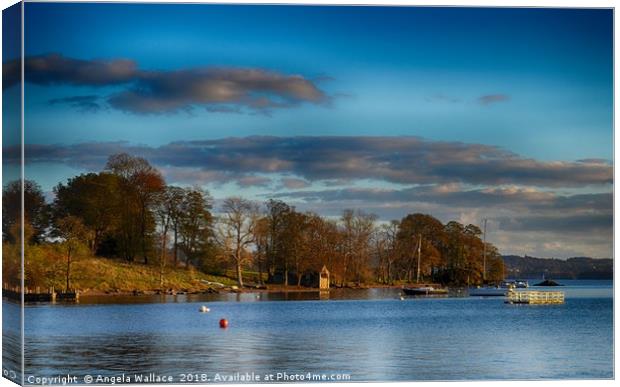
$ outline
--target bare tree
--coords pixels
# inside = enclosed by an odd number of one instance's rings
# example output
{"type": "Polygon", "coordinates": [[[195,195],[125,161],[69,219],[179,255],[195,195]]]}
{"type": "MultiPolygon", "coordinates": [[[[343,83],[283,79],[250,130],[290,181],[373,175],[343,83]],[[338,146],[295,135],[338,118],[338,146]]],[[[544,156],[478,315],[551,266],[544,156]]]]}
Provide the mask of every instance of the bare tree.
{"type": "Polygon", "coordinates": [[[83,224],[80,218],[70,215],[58,220],[56,226],[56,235],[61,238],[66,252],[66,269],[65,276],[66,284],[65,291],[70,292],[70,285],[71,265],[74,259],[76,253],[83,245],[83,241],[87,240],[89,232],[87,228],[83,224]]]}
{"type": "Polygon", "coordinates": [[[387,284],[391,284],[393,280],[393,267],[395,262],[398,258],[398,244],[397,235],[399,228],[399,221],[393,220],[390,223],[381,225],[376,231],[374,236],[375,250],[378,260],[378,264],[379,276],[383,283],[387,284]]]}
{"type": "Polygon", "coordinates": [[[248,200],[238,197],[231,197],[224,200],[222,207],[221,225],[219,238],[221,244],[224,249],[235,262],[238,284],[241,288],[243,285],[242,268],[246,260],[249,255],[247,249],[255,242],[254,232],[259,216],[258,206],[248,200]]]}
{"type": "Polygon", "coordinates": [[[370,243],[375,227],[376,215],[372,214],[368,214],[360,210],[345,210],[341,218],[344,233],[343,256],[344,260],[343,265],[343,272],[342,283],[345,284],[349,274],[352,274],[358,285],[362,283],[362,278],[366,273],[370,259],[370,243]]]}

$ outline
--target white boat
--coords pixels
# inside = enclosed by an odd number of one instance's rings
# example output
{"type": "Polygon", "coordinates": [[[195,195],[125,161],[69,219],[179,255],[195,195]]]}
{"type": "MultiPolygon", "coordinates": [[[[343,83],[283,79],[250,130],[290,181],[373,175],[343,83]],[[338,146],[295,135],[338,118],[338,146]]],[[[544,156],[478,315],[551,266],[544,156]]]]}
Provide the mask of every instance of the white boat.
{"type": "Polygon", "coordinates": [[[529,284],[527,280],[523,280],[517,279],[515,281],[515,287],[518,288],[528,288],[529,286],[529,284]]]}

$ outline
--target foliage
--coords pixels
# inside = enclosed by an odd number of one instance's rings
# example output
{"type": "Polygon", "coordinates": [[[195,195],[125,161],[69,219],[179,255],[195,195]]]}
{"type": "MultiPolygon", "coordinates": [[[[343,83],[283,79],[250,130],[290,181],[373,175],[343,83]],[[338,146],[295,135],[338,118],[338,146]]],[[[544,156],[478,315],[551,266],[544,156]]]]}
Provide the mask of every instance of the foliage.
{"type": "MultiPolygon", "coordinates": [[[[414,213],[388,223],[379,223],[376,216],[360,210],[346,209],[338,220],[325,218],[311,212],[300,212],[283,201],[271,199],[261,205],[240,197],[224,198],[216,216],[212,214],[213,198],[200,187],[167,186],[160,172],[145,159],[125,154],[110,155],[104,171],[77,175],[54,188],[55,199],[51,205],[46,204],[41,189],[34,182],[24,181],[26,255],[25,279],[29,286],[93,286],[97,288],[114,288],[105,277],[106,286],[86,285],[82,276],[98,270],[84,265],[104,262],[92,256],[108,258],[118,266],[117,258],[130,265],[117,272],[128,276],[138,284],[144,281],[129,272],[156,271],[157,284],[148,286],[162,287],[174,280],[170,278],[181,266],[191,278],[195,269],[208,273],[224,274],[233,269],[238,286],[244,286],[244,273],[254,272],[249,278],[252,282],[302,286],[310,284],[324,265],[330,271],[332,284],[342,286],[375,283],[391,284],[418,281],[434,281],[459,285],[470,285],[500,281],[504,275],[503,262],[496,248],[491,243],[483,244],[481,228],[452,221],[445,224],[428,214],[414,213]],[[131,264],[139,260],[143,265],[131,264]]],[[[17,236],[21,233],[19,214],[22,185],[13,181],[3,188],[3,245],[5,278],[19,278],[19,245],[17,236]]],[[[123,282],[123,288],[130,288],[129,283],[123,282]]]]}
{"type": "Polygon", "coordinates": [[[22,190],[23,188],[24,219],[25,223],[31,226],[29,242],[39,243],[44,239],[49,223],[49,206],[46,204],[44,195],[39,185],[33,181],[27,180],[22,181],[17,180],[9,183],[3,188],[2,199],[3,197],[2,217],[3,241],[7,241],[15,244],[20,238],[20,230],[19,225],[21,222],[20,218],[22,201],[22,190]]]}

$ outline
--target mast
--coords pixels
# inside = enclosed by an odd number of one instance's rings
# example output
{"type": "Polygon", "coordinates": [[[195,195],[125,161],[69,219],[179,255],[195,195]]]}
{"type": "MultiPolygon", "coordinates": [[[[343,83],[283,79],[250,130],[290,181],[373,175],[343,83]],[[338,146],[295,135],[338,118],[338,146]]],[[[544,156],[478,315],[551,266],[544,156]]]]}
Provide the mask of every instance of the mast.
{"type": "Polygon", "coordinates": [[[483,235],[483,283],[487,282],[486,281],[486,231],[487,225],[487,221],[486,217],[483,221],[484,226],[482,227],[484,228],[483,235]]]}
{"type": "Polygon", "coordinates": [[[421,254],[421,247],[422,239],[421,234],[419,234],[418,243],[418,257],[417,270],[416,283],[419,283],[420,275],[421,254]]]}

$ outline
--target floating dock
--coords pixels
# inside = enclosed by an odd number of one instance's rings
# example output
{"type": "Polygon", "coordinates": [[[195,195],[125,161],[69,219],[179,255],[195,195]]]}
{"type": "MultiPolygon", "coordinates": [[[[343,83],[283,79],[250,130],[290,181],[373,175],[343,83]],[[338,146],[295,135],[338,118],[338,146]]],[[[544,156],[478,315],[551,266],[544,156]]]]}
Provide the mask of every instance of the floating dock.
{"type": "Polygon", "coordinates": [[[513,304],[564,304],[564,292],[558,291],[509,291],[506,295],[506,303],[513,304]]]}

